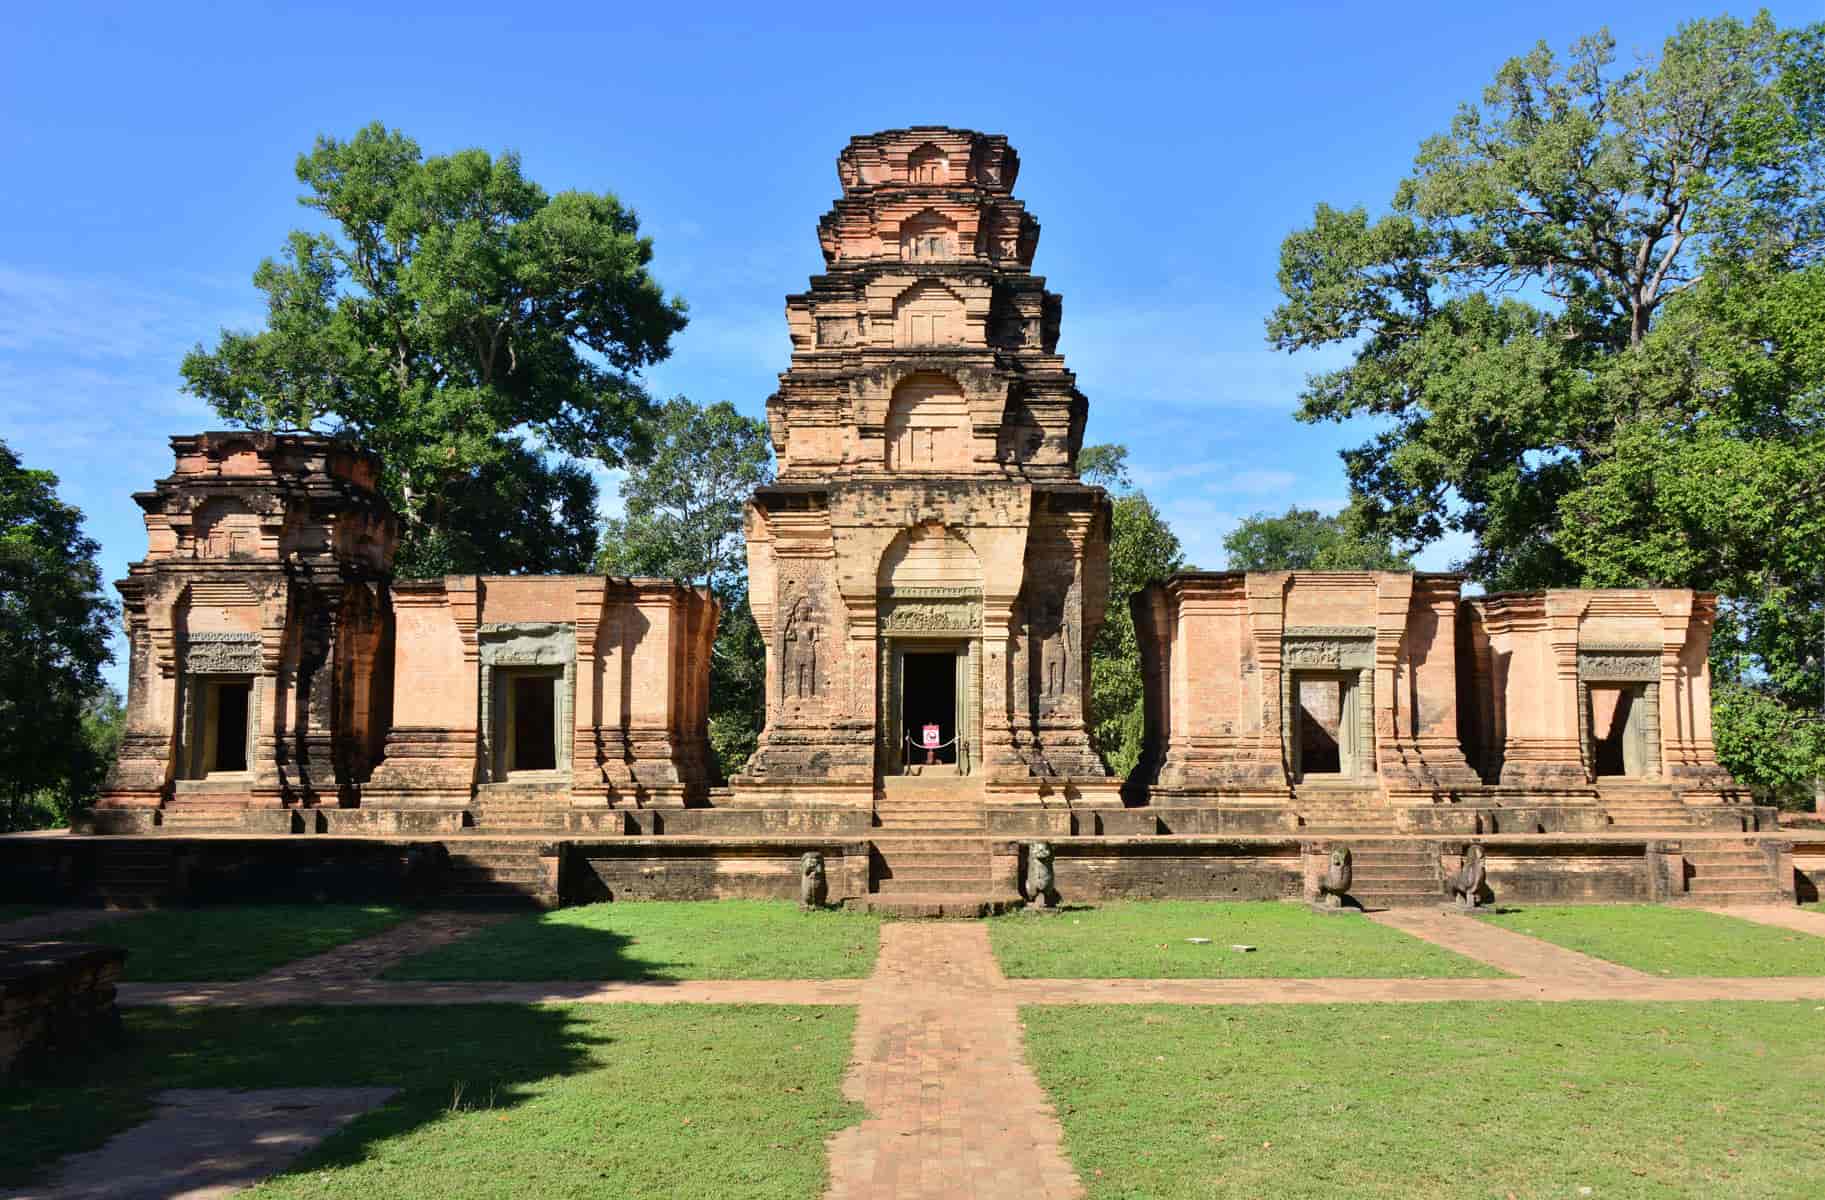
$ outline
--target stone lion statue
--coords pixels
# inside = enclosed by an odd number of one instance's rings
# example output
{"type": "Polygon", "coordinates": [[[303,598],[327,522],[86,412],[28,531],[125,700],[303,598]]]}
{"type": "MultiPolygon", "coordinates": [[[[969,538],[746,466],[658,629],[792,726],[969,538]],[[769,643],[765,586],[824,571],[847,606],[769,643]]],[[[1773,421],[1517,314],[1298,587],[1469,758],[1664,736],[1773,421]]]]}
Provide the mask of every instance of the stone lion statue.
{"type": "Polygon", "coordinates": [[[1061,897],[1055,886],[1054,851],[1048,842],[1034,842],[1027,847],[1025,876],[1021,889],[1023,897],[1030,903],[1039,903],[1048,908],[1056,907],[1061,897]]]}
{"type": "Polygon", "coordinates": [[[1322,902],[1327,908],[1342,908],[1347,894],[1353,880],[1353,857],[1350,849],[1345,846],[1332,850],[1324,875],[1319,882],[1319,889],[1322,902]]]}
{"type": "Polygon", "coordinates": [[[800,871],[800,896],[801,908],[807,910],[822,908],[827,904],[828,888],[824,858],[822,854],[814,851],[805,853],[801,856],[800,871]]]}
{"type": "Polygon", "coordinates": [[[1477,907],[1482,901],[1482,894],[1486,881],[1486,871],[1483,846],[1473,843],[1467,849],[1461,866],[1451,874],[1447,881],[1447,887],[1460,908],[1469,909],[1477,907]]]}

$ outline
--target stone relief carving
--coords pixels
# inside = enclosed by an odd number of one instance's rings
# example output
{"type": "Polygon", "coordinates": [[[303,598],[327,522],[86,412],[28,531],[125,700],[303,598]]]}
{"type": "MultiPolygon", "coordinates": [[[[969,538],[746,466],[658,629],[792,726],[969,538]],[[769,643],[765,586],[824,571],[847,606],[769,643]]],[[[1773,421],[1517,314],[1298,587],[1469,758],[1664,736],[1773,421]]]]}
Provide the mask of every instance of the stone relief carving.
{"type": "Polygon", "coordinates": [[[883,629],[889,633],[972,633],[979,629],[982,620],[978,605],[963,603],[896,603],[886,611],[883,621],[883,629]]]}
{"type": "Polygon", "coordinates": [[[1615,650],[1595,652],[1580,650],[1578,661],[1578,672],[1580,680],[1588,682],[1659,682],[1661,666],[1658,647],[1635,650],[1615,650]]]}
{"type": "Polygon", "coordinates": [[[186,636],[183,658],[183,669],[190,674],[254,674],[261,670],[261,640],[256,633],[192,633],[186,636]]]}
{"type": "Polygon", "coordinates": [[[857,322],[853,317],[818,317],[816,321],[817,335],[817,344],[821,347],[839,347],[851,345],[858,341],[857,322]]]}
{"type": "Polygon", "coordinates": [[[1296,635],[1290,628],[1283,640],[1282,656],[1283,664],[1288,669],[1312,669],[1357,670],[1373,668],[1374,663],[1374,639],[1372,633],[1365,636],[1353,628],[1347,635],[1315,635],[1302,630],[1296,635]]]}
{"type": "Polygon", "coordinates": [[[816,699],[820,693],[818,640],[821,632],[822,614],[815,600],[808,594],[799,597],[791,606],[782,634],[782,695],[795,699],[816,699]]]}

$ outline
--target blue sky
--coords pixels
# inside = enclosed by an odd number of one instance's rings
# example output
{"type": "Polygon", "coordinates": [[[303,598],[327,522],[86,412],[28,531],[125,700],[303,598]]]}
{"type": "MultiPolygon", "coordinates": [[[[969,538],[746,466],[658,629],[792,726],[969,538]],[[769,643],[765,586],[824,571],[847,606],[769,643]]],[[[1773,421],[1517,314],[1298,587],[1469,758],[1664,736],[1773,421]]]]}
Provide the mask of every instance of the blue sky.
{"type": "MultiPolygon", "coordinates": [[[[538,6],[518,14],[505,5],[9,4],[0,73],[0,432],[31,466],[57,471],[65,498],[84,509],[111,581],[145,548],[133,492],[170,470],[167,434],[220,426],[209,410],[176,389],[181,354],[222,327],[257,328],[261,311],[250,273],[303,218],[292,163],[319,132],[345,136],[373,118],[407,131],[432,154],[467,146],[515,150],[544,187],[610,190],[637,209],[656,244],[655,275],[691,304],[692,323],[648,380],[656,394],[725,400],[757,416],[789,358],[782,299],[821,266],[814,225],[838,192],[834,157],[850,134],[921,122],[1005,132],[1023,156],[1017,192],[1044,225],[1035,267],[1065,299],[1061,348],[1091,403],[1089,440],[1126,442],[1137,479],[1166,512],[1196,565],[1221,567],[1221,536],[1253,510],[1341,506],[1346,490],[1336,450],[1362,440],[1363,428],[1297,425],[1290,417],[1303,374],[1326,363],[1268,350],[1261,323],[1275,303],[1278,244],[1318,203],[1385,205],[1423,137],[1446,126],[1457,103],[1476,97],[1501,62],[1543,38],[1556,48],[1607,23],[1625,54],[1655,51],[1677,21],[1722,10],[1665,3],[1254,5],[1155,9],[1144,5],[538,6]]],[[[1440,545],[1421,563],[1444,568],[1464,547],[1440,545]]]]}

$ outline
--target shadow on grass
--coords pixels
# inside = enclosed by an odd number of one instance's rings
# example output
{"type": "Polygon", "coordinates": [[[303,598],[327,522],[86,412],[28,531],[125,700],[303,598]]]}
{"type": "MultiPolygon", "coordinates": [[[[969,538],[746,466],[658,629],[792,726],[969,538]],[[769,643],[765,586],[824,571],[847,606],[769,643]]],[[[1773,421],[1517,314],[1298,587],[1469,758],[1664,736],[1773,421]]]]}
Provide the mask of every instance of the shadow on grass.
{"type": "Polygon", "coordinates": [[[407,959],[381,973],[381,979],[397,981],[532,981],[677,982],[689,962],[642,956],[633,949],[639,939],[621,931],[590,926],[542,922],[536,917],[526,917],[483,931],[461,941],[407,959]]]}
{"type": "Polygon", "coordinates": [[[62,1155],[88,1150],[151,1116],[154,1095],[165,1088],[231,1088],[393,1086],[401,1092],[384,1107],[357,1120],[299,1163],[296,1169],[349,1165],[366,1159],[372,1147],[465,1108],[510,1109],[526,1099],[532,1082],[589,1069],[595,1048],[609,1042],[573,1010],[531,1006],[473,1005],[444,1007],[329,1009],[138,1009],[126,1013],[124,1034],[112,1045],[96,1044],[87,1054],[66,1056],[0,1089],[0,1186],[21,1183],[45,1171],[62,1155]]]}

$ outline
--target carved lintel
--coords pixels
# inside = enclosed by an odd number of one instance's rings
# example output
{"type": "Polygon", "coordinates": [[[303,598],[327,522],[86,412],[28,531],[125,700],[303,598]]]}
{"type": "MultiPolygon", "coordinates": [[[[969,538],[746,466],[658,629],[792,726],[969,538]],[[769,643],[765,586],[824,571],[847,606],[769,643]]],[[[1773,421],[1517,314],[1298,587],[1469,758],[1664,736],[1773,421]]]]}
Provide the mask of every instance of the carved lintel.
{"type": "Polygon", "coordinates": [[[1657,682],[1661,675],[1661,661],[1658,647],[1595,651],[1581,647],[1578,656],[1578,678],[1584,682],[1657,682]]]}
{"type": "Polygon", "coordinates": [[[185,635],[182,653],[183,670],[188,674],[256,674],[262,670],[262,640],[257,633],[199,632],[185,635]]]}

